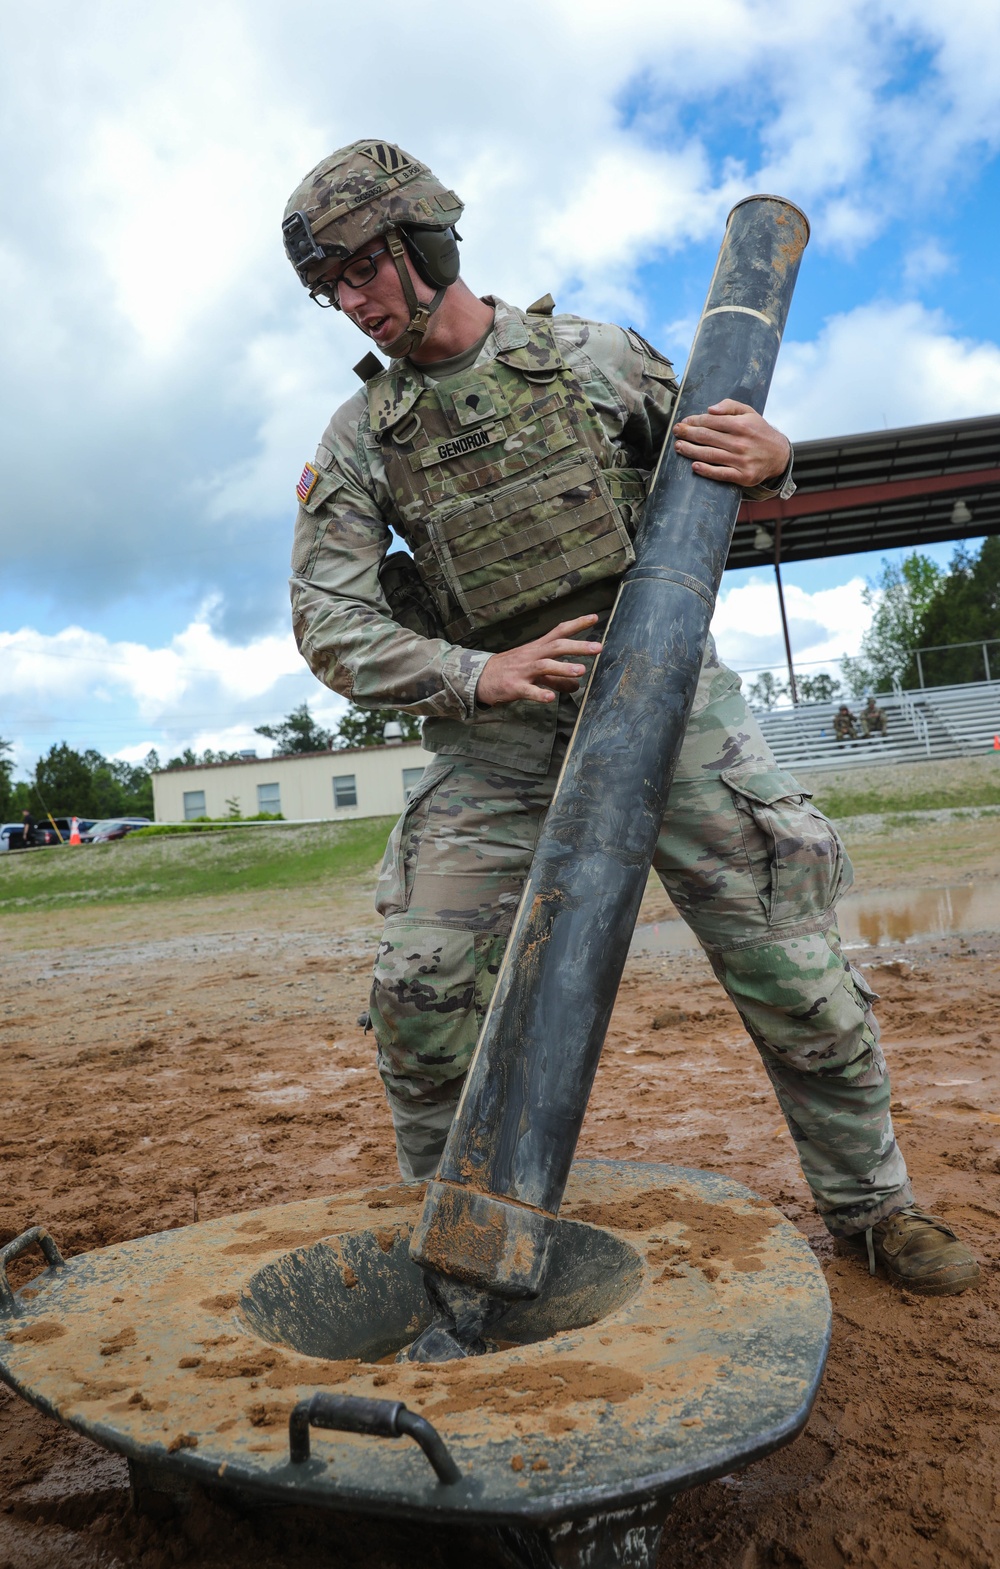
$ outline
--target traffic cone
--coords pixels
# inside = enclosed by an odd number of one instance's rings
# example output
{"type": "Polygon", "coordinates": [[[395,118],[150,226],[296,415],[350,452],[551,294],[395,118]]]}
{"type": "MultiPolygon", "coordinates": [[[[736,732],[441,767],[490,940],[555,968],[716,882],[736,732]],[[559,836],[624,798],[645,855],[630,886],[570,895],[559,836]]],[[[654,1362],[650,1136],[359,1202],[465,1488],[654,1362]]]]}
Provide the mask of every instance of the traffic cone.
{"type": "MultiPolygon", "coordinates": [[[[74,816],[71,820],[69,840],[69,845],[81,845],[81,840],[79,822],[78,818],[74,816]]],[[[998,738],[998,746],[1000,746],[1000,738],[998,738]]]]}
{"type": "Polygon", "coordinates": [[[1000,751],[1000,734],[996,734],[994,737],[993,747],[995,751],[996,750],[1000,751]]]}

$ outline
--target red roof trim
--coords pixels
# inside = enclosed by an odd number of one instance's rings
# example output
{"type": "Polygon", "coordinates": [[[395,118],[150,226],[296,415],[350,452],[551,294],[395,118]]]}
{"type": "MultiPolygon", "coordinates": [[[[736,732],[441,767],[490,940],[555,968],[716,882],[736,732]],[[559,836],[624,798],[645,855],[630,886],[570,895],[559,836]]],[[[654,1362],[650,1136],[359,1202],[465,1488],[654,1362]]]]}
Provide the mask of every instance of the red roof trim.
{"type": "Polygon", "coordinates": [[[874,484],[846,485],[824,490],[798,492],[789,499],[772,498],[742,502],[739,513],[739,522],[761,523],[815,515],[886,503],[910,497],[972,489],[1000,483],[1000,467],[973,471],[965,471],[947,475],[885,481],[874,484]]]}

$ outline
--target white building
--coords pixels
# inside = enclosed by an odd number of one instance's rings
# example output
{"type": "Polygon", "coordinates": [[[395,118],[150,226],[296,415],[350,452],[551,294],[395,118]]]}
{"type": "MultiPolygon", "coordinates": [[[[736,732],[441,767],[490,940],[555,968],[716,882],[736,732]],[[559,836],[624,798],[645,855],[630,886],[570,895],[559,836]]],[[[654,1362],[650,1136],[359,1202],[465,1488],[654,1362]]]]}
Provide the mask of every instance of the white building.
{"type": "Polygon", "coordinates": [[[258,759],[250,757],[224,763],[196,765],[153,773],[154,815],[157,822],[183,822],[203,817],[252,816],[260,812],[280,813],[288,820],[353,818],[398,815],[432,757],[417,742],[258,759]]]}

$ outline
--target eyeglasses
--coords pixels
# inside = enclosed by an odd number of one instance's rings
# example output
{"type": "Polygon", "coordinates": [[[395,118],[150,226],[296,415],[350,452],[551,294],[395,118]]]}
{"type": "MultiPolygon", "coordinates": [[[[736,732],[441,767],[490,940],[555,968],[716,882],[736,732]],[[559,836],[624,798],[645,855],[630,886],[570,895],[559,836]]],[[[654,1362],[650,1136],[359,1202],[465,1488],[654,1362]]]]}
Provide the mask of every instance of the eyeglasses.
{"type": "Polygon", "coordinates": [[[351,288],[360,289],[375,278],[378,270],[376,258],[387,252],[388,247],[383,246],[364,256],[349,261],[334,279],[320,278],[309,289],[310,297],[322,308],[340,308],[339,297],[339,287],[345,280],[351,288]]]}

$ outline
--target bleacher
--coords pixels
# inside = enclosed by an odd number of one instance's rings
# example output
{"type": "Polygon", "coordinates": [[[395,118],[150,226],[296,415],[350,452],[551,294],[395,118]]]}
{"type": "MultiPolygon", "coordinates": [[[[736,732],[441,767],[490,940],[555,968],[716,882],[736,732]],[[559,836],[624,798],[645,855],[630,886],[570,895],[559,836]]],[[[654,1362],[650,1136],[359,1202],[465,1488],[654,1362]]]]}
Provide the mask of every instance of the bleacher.
{"type": "Polygon", "coordinates": [[[864,738],[861,718],[864,702],[847,702],[857,721],[858,739],[836,740],[833,719],[843,699],[821,703],[807,703],[755,713],[781,768],[839,768],[923,761],[927,759],[981,755],[994,749],[994,739],[1000,732],[1000,680],[933,688],[897,689],[891,693],[877,694],[877,702],[887,718],[887,733],[864,738]]]}

